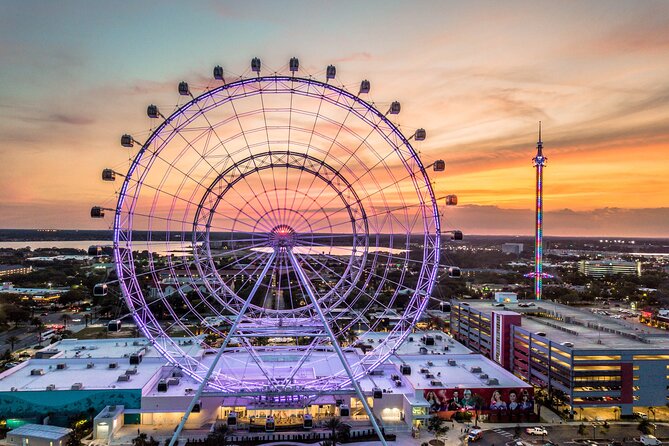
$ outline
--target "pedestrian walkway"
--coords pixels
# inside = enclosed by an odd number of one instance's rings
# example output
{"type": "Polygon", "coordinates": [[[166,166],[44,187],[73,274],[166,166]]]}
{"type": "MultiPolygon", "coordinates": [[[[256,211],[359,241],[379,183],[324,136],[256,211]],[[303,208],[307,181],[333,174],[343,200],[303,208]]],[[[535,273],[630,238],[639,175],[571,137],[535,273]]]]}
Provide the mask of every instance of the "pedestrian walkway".
{"type": "Polygon", "coordinates": [[[496,429],[492,429],[492,431],[504,437],[509,439],[513,439],[515,435],[507,431],[503,430],[499,428],[494,428],[496,429]]]}

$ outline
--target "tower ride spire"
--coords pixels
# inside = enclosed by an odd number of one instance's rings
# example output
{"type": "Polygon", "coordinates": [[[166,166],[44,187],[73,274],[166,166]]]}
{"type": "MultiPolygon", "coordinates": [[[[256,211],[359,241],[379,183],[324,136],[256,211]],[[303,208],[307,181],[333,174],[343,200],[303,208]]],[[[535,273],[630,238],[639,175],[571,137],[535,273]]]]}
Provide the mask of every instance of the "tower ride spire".
{"type": "Polygon", "coordinates": [[[543,268],[543,178],[543,169],[546,164],[547,159],[543,154],[543,146],[541,138],[541,120],[539,123],[539,136],[537,144],[537,153],[533,160],[533,164],[536,169],[536,208],[535,231],[535,269],[533,275],[535,279],[535,297],[538,301],[542,299],[543,278],[544,277],[543,268]]]}

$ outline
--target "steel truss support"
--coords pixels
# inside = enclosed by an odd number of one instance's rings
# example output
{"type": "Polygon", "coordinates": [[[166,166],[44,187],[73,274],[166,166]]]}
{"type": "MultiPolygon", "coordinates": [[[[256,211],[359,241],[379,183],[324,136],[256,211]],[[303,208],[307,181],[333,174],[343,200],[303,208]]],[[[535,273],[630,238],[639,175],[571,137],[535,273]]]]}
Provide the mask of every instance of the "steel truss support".
{"type": "Polygon", "coordinates": [[[181,421],[177,427],[169,444],[171,446],[175,445],[194,407],[199,400],[216,366],[238,326],[242,319],[243,314],[245,313],[268,271],[273,263],[276,256],[276,252],[272,252],[261,273],[259,279],[255,284],[245,302],[219,349],[209,369],[199,385],[197,390],[183,416],[181,421]]]}
{"type": "Polygon", "coordinates": [[[359,398],[380,441],[383,446],[388,446],[380,427],[377,422],[359,384],[356,380],[350,366],[347,361],[341,348],[323,312],[318,303],[318,300],[310,284],[310,280],[304,272],[299,263],[292,250],[288,249],[286,253],[305,290],[312,302],[313,307],[318,315],[327,333],[331,340],[333,346],[353,386],[358,397],[359,398]]]}

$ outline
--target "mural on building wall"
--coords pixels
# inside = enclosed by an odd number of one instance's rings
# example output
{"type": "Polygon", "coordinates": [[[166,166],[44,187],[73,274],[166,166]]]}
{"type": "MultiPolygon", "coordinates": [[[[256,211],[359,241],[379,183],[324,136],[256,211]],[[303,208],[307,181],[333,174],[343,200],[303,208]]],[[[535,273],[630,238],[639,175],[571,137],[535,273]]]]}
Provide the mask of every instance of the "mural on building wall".
{"type": "Polygon", "coordinates": [[[141,389],[133,390],[105,390],[89,391],[83,390],[4,392],[0,392],[0,418],[18,418],[41,417],[48,415],[62,416],[71,415],[93,411],[97,414],[107,405],[123,405],[127,408],[141,409],[141,389]]]}
{"type": "Polygon", "coordinates": [[[533,388],[516,389],[512,388],[470,388],[465,389],[424,389],[424,396],[430,405],[430,413],[437,414],[442,418],[449,419],[453,418],[457,412],[475,411],[480,414],[495,415],[501,418],[507,418],[519,415],[528,415],[534,413],[534,405],[533,388]]]}

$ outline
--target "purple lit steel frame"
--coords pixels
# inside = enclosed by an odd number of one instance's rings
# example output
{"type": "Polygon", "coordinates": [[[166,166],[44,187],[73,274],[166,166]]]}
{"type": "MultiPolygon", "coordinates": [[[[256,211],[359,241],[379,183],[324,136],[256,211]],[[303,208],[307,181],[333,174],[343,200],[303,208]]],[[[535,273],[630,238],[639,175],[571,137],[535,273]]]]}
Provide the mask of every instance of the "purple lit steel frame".
{"type": "Polygon", "coordinates": [[[535,232],[535,270],[533,274],[535,281],[535,296],[536,300],[541,300],[542,296],[543,280],[544,276],[543,269],[543,169],[546,164],[547,159],[542,152],[543,147],[541,137],[541,122],[539,125],[539,136],[537,144],[537,154],[533,159],[533,164],[536,169],[536,209],[535,232]]]}
{"type": "MultiPolygon", "coordinates": [[[[187,353],[175,340],[171,339],[155,317],[142,291],[134,263],[132,239],[134,217],[149,218],[149,231],[154,223],[153,212],[156,208],[155,198],[148,217],[135,207],[154,162],[161,157],[161,152],[176,136],[184,138],[180,131],[218,107],[253,96],[278,94],[318,98],[321,102],[346,111],[347,115],[354,116],[388,144],[403,166],[414,189],[416,202],[403,205],[418,207],[422,219],[423,251],[417,284],[402,319],[390,332],[388,337],[366,356],[364,362],[351,365],[353,376],[359,378],[382,363],[406,337],[426,306],[436,277],[439,260],[439,215],[433,191],[425,169],[408,141],[395,125],[370,104],[340,88],[311,79],[281,76],[272,76],[240,80],[209,91],[195,98],[181,107],[156,128],[134,159],[120,191],[114,222],[114,248],[118,277],[125,298],[139,327],[157,349],[172,363],[179,366],[189,375],[198,380],[204,379],[205,365],[187,353]]],[[[209,381],[209,387],[220,390],[259,390],[264,386],[219,372],[209,381]]],[[[336,376],[304,383],[304,390],[310,391],[346,387],[349,382],[343,370],[336,376]]],[[[208,295],[203,304],[211,311],[217,303],[227,309],[235,308],[226,299],[231,290],[221,287],[218,294],[208,295]]],[[[378,216],[391,212],[392,205],[382,202],[369,214],[378,216]]],[[[157,284],[160,272],[151,256],[149,275],[157,284]]],[[[179,288],[178,292],[193,315],[198,316],[198,311],[179,288]]],[[[369,243],[363,243],[365,255],[376,261],[385,257],[377,252],[370,256],[369,243]]],[[[177,325],[182,326],[180,315],[168,306],[167,310],[177,325]]],[[[359,317],[337,328],[341,334],[359,321],[359,317]]],[[[252,347],[249,353],[262,369],[262,360],[252,347]]],[[[344,178],[352,171],[344,164],[337,173],[344,178]]],[[[308,325],[302,328],[307,335],[317,333],[317,327],[308,325]]],[[[387,262],[401,260],[405,263],[413,261],[386,254],[387,262]]],[[[167,267],[172,274],[178,266],[170,256],[167,267]]],[[[323,311],[330,312],[331,323],[337,323],[337,318],[327,306],[323,311]]],[[[165,193],[195,206],[191,199],[165,193]]],[[[320,136],[336,145],[338,134],[333,137],[320,136]]],[[[169,224],[173,216],[171,209],[167,217],[160,217],[169,224]]],[[[390,303],[392,303],[403,284],[399,283],[390,303]]],[[[376,277],[384,283],[389,283],[385,272],[383,277],[376,277]]],[[[350,160],[358,162],[357,153],[351,153],[350,160]]],[[[159,299],[166,301],[162,290],[158,289],[159,299]]],[[[340,131],[346,129],[344,121],[338,123],[340,131]]],[[[372,294],[368,308],[372,305],[377,294],[372,294]]],[[[197,285],[193,291],[204,297],[197,285]]],[[[208,328],[221,334],[214,324],[208,328]]],[[[208,239],[203,239],[203,244],[209,250],[208,239]]],[[[152,184],[144,188],[161,190],[152,184]]],[[[187,265],[190,273],[190,263],[185,259],[182,265],[187,265]]],[[[234,111],[238,122],[241,117],[234,111]]],[[[194,236],[200,235],[198,231],[193,231],[194,236]]],[[[319,111],[314,112],[317,121],[319,111]]],[[[171,171],[175,166],[168,163],[171,171]]],[[[304,131],[296,126],[295,131],[304,131]]],[[[184,327],[187,334],[193,333],[184,327]]],[[[305,151],[312,148],[307,144],[305,151]]]]}

